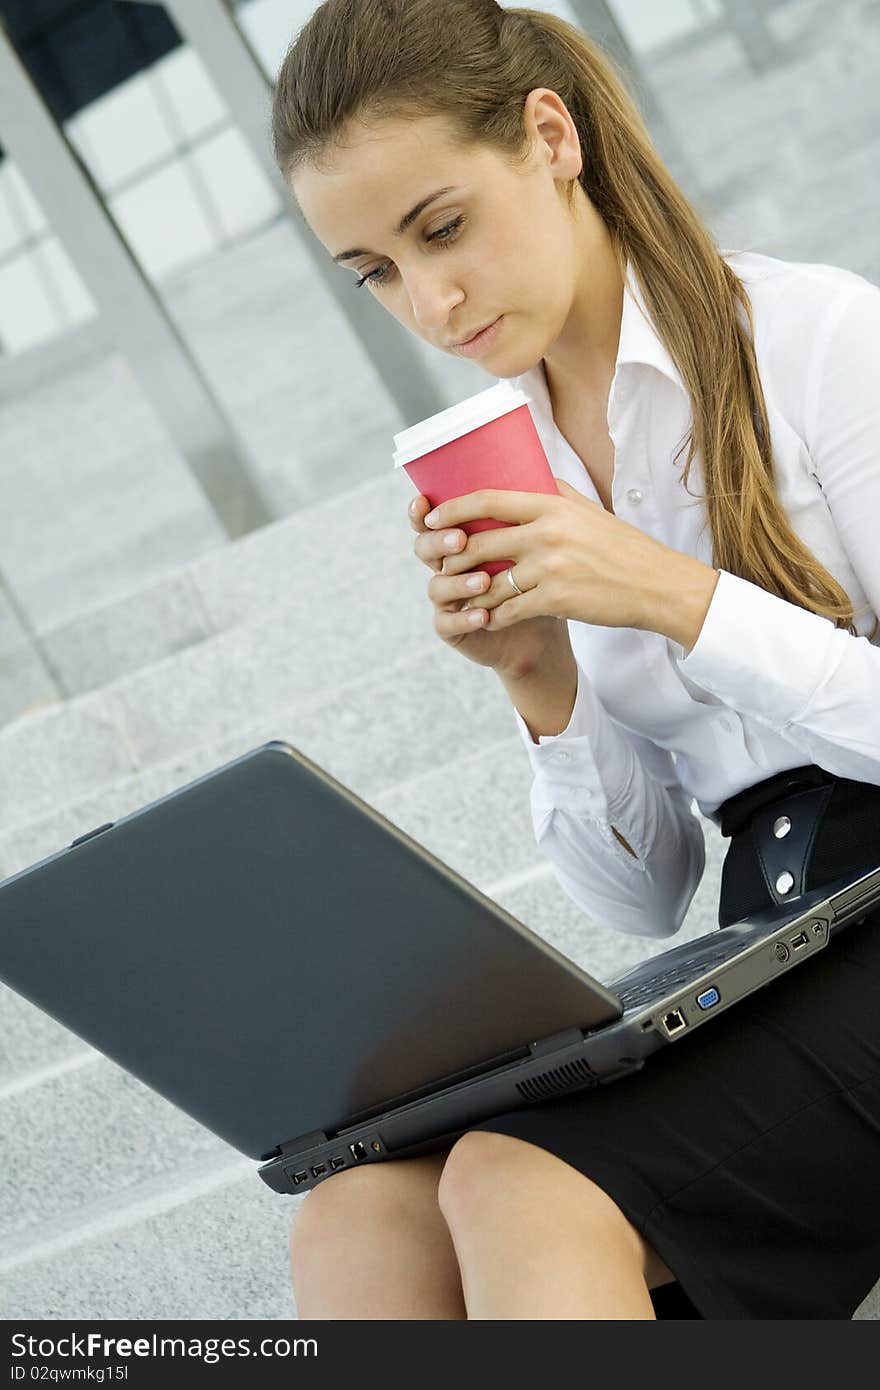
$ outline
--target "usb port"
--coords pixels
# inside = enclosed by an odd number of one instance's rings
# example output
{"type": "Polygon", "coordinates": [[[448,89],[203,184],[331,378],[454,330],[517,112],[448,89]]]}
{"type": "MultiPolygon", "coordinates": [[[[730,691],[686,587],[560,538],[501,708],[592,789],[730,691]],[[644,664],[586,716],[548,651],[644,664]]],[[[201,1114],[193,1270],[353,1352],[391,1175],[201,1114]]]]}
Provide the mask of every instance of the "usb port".
{"type": "Polygon", "coordinates": [[[720,995],[718,989],[714,986],[708,988],[696,997],[696,1002],[701,1010],[706,1010],[712,1007],[718,1003],[720,999],[720,995]]]}
{"type": "Polygon", "coordinates": [[[319,1164],[312,1167],[312,1174],[316,1177],[326,1174],[326,1165],[322,1164],[319,1164]]]}
{"type": "Polygon", "coordinates": [[[802,931],[791,940],[791,945],[795,951],[804,947],[808,944],[808,937],[806,931],[802,931]]]}
{"type": "Polygon", "coordinates": [[[293,1174],[293,1180],[294,1184],[298,1185],[307,1180],[309,1175],[307,1169],[293,1174]]]}
{"type": "Polygon", "coordinates": [[[345,1165],[345,1161],[342,1156],[332,1157],[330,1161],[331,1169],[337,1170],[345,1165]]]}

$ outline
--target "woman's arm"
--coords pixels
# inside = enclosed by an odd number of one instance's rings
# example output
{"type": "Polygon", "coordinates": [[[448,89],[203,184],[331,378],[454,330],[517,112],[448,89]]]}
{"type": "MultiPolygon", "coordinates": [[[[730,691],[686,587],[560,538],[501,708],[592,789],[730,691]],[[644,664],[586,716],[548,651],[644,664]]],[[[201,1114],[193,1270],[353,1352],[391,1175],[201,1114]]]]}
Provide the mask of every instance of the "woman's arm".
{"type": "MultiPolygon", "coordinates": [[[[824,619],[735,576],[722,571],[694,647],[679,659],[679,669],[688,679],[741,712],[763,722],[797,746],[807,760],[844,777],[880,785],[880,650],[865,636],[853,636],[824,619]]],[[[880,614],[880,289],[860,287],[840,307],[828,329],[827,339],[816,346],[820,356],[808,385],[807,447],[843,549],[875,615],[880,614]]]]}
{"type": "MultiPolygon", "coordinates": [[[[578,670],[571,648],[552,671],[545,663],[539,670],[522,677],[515,677],[499,672],[503,684],[533,743],[539,745],[541,737],[552,737],[564,731],[569,725],[577,694],[578,670]]],[[[616,827],[611,825],[612,833],[631,856],[636,857],[635,853],[616,827]]]]}
{"type": "Polygon", "coordinates": [[[705,867],[703,829],[678,781],[672,756],[649,740],[634,734],[612,720],[569,650],[570,662],[561,660],[552,671],[545,666],[524,678],[502,676],[532,766],[531,811],[536,839],[567,895],[599,924],[630,934],[655,938],[670,936],[680,928],[705,867]]]}

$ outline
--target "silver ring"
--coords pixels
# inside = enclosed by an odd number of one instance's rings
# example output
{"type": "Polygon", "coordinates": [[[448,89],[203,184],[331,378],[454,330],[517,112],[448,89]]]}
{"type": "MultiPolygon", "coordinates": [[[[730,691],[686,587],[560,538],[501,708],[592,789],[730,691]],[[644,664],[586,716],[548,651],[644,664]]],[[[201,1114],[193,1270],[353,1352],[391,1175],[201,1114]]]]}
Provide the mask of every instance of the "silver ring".
{"type": "Polygon", "coordinates": [[[513,567],[511,566],[506,572],[509,581],[513,589],[518,595],[522,596],[524,592],[518,586],[513,576],[513,567]]]}

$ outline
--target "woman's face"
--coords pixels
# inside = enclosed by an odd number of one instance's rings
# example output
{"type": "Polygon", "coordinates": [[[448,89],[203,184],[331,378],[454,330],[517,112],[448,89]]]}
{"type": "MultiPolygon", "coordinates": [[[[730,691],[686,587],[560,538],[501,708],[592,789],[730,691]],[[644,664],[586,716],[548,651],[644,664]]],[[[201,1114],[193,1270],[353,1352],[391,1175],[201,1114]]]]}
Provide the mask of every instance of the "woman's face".
{"type": "Polygon", "coordinates": [[[592,266],[605,265],[609,246],[605,227],[579,185],[572,210],[566,205],[565,186],[581,172],[581,154],[576,131],[562,99],[547,89],[535,89],[527,99],[523,116],[531,144],[529,162],[513,166],[487,145],[465,151],[455,146],[446,120],[435,117],[383,122],[348,132],[347,148],[336,150],[327,172],[304,167],[292,177],[294,195],[309,225],[329,252],[352,276],[352,293],[370,294],[410,331],[443,352],[461,356],[453,345],[502,319],[477,362],[495,377],[519,376],[542,359],[570,323],[575,305],[589,310],[592,266]],[[412,221],[400,231],[404,219],[421,206],[412,221]]]}

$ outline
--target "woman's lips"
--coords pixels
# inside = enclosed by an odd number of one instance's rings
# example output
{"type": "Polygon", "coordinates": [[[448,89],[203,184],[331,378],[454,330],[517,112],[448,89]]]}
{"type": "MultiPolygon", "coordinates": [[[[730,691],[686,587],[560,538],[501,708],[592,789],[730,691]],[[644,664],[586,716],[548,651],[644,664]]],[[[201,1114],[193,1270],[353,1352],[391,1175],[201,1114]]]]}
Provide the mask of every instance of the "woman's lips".
{"type": "Polygon", "coordinates": [[[503,318],[503,314],[493,323],[470,340],[464,343],[454,346],[453,351],[468,357],[479,357],[490,349],[498,335],[503,318]]]}

